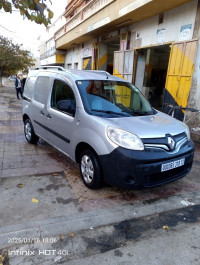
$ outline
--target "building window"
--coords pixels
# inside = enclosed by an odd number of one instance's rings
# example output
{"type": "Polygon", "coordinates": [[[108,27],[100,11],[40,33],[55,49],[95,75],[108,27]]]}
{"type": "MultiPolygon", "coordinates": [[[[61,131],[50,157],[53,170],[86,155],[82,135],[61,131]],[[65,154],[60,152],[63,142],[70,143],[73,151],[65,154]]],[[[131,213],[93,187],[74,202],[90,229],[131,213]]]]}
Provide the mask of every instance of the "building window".
{"type": "Polygon", "coordinates": [[[72,69],[72,64],[67,64],[67,69],[72,69]]]}
{"type": "Polygon", "coordinates": [[[60,80],[55,80],[54,83],[51,98],[51,107],[55,109],[66,113],[73,116],[75,115],[75,97],[73,92],[70,86],[66,83],[60,80]]]}
{"type": "Polygon", "coordinates": [[[41,76],[42,77],[38,77],[38,78],[35,85],[34,100],[39,102],[43,104],[45,104],[47,100],[49,91],[49,87],[50,79],[49,77],[45,77],[41,76]]]}
{"type": "Polygon", "coordinates": [[[78,63],[74,63],[74,69],[78,69],[78,63]]]}
{"type": "Polygon", "coordinates": [[[164,13],[160,13],[159,16],[158,25],[162,24],[164,20],[164,13]]]}

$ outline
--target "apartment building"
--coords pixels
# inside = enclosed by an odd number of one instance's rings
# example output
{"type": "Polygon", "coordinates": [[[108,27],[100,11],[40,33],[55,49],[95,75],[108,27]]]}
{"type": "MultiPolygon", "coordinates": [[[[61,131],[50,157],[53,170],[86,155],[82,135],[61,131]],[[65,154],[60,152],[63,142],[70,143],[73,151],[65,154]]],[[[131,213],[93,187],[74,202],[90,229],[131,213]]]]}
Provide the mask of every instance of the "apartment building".
{"type": "MultiPolygon", "coordinates": [[[[40,64],[43,65],[49,65],[53,66],[56,65],[65,67],[64,66],[65,62],[66,50],[56,50],[56,47],[54,35],[57,30],[63,26],[66,22],[66,18],[65,18],[62,13],[50,26],[47,26],[46,31],[42,33],[40,37],[39,36],[40,44],[40,48],[39,46],[40,54],[40,64]]],[[[64,9],[63,12],[64,14],[64,9]]]]}
{"type": "MultiPolygon", "coordinates": [[[[200,109],[200,97],[199,36],[200,14],[200,0],[170,0],[166,1],[160,0],[94,0],[87,1],[81,0],[71,0],[68,4],[63,15],[66,19],[66,23],[56,31],[54,35],[56,51],[65,51],[64,67],[67,69],[82,69],[105,70],[117,76],[125,78],[137,86],[151,102],[154,107],[165,112],[169,112],[168,104],[178,105],[184,107],[189,106],[200,109]]],[[[175,116],[183,120],[184,112],[177,109],[175,116]]]]}

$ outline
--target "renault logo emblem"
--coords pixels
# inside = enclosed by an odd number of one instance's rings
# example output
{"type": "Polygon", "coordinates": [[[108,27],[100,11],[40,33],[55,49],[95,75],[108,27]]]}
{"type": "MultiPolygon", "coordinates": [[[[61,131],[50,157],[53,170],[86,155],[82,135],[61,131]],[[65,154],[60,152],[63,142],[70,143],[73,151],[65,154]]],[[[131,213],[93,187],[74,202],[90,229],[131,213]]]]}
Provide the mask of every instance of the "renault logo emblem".
{"type": "Polygon", "coordinates": [[[167,139],[168,145],[170,148],[170,150],[173,150],[175,146],[175,140],[174,142],[173,138],[169,137],[167,139]]]}

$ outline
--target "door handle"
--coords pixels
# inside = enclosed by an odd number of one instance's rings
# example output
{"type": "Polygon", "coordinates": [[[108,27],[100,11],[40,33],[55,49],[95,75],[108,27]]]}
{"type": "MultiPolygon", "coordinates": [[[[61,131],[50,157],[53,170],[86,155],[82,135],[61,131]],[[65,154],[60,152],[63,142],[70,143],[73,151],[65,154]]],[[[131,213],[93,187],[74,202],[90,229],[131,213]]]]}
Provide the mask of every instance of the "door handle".
{"type": "Polygon", "coordinates": [[[49,114],[45,115],[48,117],[46,118],[51,118],[51,115],[49,114]]]}
{"type": "Polygon", "coordinates": [[[40,114],[44,116],[45,114],[41,109],[40,114]]]}

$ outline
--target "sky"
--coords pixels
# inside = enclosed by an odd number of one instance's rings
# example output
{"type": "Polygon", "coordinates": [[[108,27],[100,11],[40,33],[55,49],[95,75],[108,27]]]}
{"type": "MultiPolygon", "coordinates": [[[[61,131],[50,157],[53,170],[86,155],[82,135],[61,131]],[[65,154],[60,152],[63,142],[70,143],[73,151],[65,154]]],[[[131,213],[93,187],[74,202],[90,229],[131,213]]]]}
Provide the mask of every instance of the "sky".
{"type": "MultiPolygon", "coordinates": [[[[0,10],[0,35],[1,35],[10,39],[12,39],[13,42],[17,44],[23,44],[23,49],[29,50],[35,57],[39,57],[39,50],[38,52],[39,42],[38,38],[45,30],[45,26],[36,24],[36,23],[25,18],[25,20],[19,13],[19,11],[14,11],[12,14],[4,12],[3,10],[0,10]]],[[[54,16],[52,20],[52,22],[58,18],[64,11],[67,4],[67,0],[51,0],[52,4],[52,6],[49,1],[46,1],[46,3],[50,9],[54,12],[54,16]]]]}

